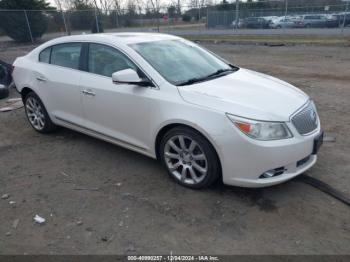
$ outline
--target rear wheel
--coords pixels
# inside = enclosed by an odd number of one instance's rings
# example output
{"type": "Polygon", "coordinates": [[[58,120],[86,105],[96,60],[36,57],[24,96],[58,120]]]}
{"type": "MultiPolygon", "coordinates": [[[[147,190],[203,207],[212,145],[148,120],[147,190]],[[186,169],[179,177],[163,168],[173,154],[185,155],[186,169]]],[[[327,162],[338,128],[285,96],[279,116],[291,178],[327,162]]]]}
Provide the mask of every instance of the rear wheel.
{"type": "Polygon", "coordinates": [[[163,138],[160,145],[160,154],[161,160],[171,177],[175,179],[181,185],[192,188],[203,188],[208,186],[217,180],[220,175],[220,166],[218,157],[213,147],[208,140],[203,137],[200,133],[189,128],[183,127],[177,127],[167,132],[163,138]]]}
{"type": "Polygon", "coordinates": [[[42,102],[38,96],[33,92],[31,92],[26,95],[24,99],[25,111],[27,118],[32,127],[37,131],[41,133],[49,133],[53,131],[57,128],[57,126],[53,124],[42,102]]]}

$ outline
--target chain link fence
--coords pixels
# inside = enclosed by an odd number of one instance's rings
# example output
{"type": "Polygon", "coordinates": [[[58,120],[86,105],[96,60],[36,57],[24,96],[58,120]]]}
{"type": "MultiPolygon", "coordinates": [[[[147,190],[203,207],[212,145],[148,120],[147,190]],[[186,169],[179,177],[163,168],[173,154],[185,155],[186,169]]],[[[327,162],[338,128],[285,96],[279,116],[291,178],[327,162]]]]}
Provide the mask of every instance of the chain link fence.
{"type": "Polygon", "coordinates": [[[241,7],[237,5],[233,10],[218,11],[215,6],[204,6],[200,8],[189,8],[181,14],[174,10],[164,7],[157,9],[141,9],[103,10],[99,9],[59,11],[55,10],[0,10],[0,41],[34,42],[40,40],[44,41],[60,36],[87,33],[116,32],[128,31],[141,32],[161,32],[182,35],[213,35],[256,34],[260,35],[281,34],[312,34],[313,31],[302,29],[309,28],[317,28],[317,34],[350,35],[350,18],[349,1],[341,5],[297,7],[287,6],[283,8],[272,8],[266,9],[241,7]]]}
{"type": "Polygon", "coordinates": [[[162,8],[158,10],[138,11],[125,9],[121,10],[102,10],[98,9],[80,10],[57,11],[45,10],[0,10],[0,40],[4,41],[12,39],[21,42],[34,42],[40,39],[45,40],[60,36],[67,35],[87,33],[117,32],[120,31],[163,32],[170,32],[179,28],[192,28],[200,27],[205,28],[206,24],[205,18],[201,21],[197,18],[186,15],[171,14],[167,12],[167,8],[162,8]]]}

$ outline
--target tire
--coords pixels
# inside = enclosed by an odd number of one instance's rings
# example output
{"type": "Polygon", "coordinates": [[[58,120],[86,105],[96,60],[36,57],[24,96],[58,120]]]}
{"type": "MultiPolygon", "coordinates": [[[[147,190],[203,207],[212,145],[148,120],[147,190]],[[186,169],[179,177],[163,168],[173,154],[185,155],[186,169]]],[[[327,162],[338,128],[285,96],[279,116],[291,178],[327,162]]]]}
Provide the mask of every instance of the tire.
{"type": "Polygon", "coordinates": [[[190,128],[184,127],[175,127],[167,132],[163,137],[161,141],[159,151],[160,159],[163,165],[167,170],[170,176],[178,183],[183,186],[195,189],[205,188],[212,184],[220,177],[221,171],[219,159],[214,148],[207,139],[198,132],[190,128]]]}
{"type": "Polygon", "coordinates": [[[5,98],[9,96],[9,88],[5,86],[3,87],[5,88],[0,88],[0,99],[1,99],[5,98]]]}
{"type": "Polygon", "coordinates": [[[26,115],[29,122],[34,129],[37,132],[45,134],[50,133],[56,130],[57,126],[53,124],[48,114],[46,109],[41,100],[34,92],[29,92],[24,98],[24,106],[26,115]]]}

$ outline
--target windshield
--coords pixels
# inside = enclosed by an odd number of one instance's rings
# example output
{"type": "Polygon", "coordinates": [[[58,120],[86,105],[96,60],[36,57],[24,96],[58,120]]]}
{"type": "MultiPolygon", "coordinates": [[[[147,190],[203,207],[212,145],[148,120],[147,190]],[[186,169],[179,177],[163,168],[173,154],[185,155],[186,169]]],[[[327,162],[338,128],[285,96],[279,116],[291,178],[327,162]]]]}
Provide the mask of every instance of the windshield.
{"type": "Polygon", "coordinates": [[[163,40],[161,41],[146,42],[129,45],[138,53],[157,71],[169,82],[175,85],[191,84],[197,82],[207,80],[218,72],[234,71],[231,67],[213,55],[206,51],[189,42],[180,40],[163,40]]]}

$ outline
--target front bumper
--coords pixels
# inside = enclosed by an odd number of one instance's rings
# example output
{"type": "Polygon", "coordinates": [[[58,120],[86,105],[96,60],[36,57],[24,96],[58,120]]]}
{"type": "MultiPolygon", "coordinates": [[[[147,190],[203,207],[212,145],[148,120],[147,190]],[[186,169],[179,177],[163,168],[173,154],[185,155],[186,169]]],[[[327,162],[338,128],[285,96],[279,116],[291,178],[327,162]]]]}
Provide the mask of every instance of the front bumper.
{"type": "Polygon", "coordinates": [[[222,167],[223,180],[224,184],[245,187],[265,187],[281,183],[291,179],[311,168],[317,162],[317,156],[312,153],[314,145],[314,140],[321,132],[320,124],[313,133],[306,136],[299,135],[295,128],[291,123],[287,123],[294,136],[293,138],[274,141],[260,141],[249,138],[237,129],[231,130],[230,133],[224,132],[226,134],[215,139],[220,149],[219,155],[222,167]],[[275,169],[283,170],[282,174],[266,178],[261,177],[266,172],[275,169]]]}

